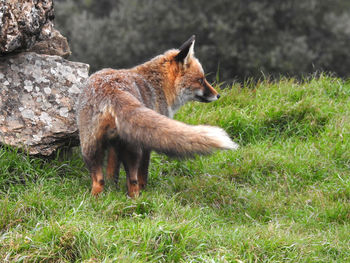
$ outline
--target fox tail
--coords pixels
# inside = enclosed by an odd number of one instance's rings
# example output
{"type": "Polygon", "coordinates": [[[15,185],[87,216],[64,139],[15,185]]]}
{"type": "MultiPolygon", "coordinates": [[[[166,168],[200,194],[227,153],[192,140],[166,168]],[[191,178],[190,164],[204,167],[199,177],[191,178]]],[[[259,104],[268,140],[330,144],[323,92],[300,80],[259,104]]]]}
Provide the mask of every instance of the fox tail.
{"type": "Polygon", "coordinates": [[[130,106],[130,104],[123,109],[115,111],[115,118],[117,133],[121,139],[131,143],[140,145],[142,147],[154,150],[158,152],[163,153],[169,156],[178,157],[190,157],[196,154],[208,154],[217,149],[237,149],[238,145],[232,141],[226,132],[222,129],[217,127],[202,125],[193,126],[171,119],[141,105],[130,106]]]}

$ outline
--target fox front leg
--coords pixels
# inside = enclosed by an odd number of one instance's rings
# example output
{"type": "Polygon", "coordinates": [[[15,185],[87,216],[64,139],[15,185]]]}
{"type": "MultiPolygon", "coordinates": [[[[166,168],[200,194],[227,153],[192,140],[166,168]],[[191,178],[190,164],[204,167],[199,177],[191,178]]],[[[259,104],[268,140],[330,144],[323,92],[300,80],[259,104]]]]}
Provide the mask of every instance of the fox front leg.
{"type": "Polygon", "coordinates": [[[148,176],[148,170],[150,159],[150,151],[148,150],[144,150],[142,154],[140,165],[138,171],[138,182],[141,190],[145,188],[147,184],[148,176]]]}
{"type": "Polygon", "coordinates": [[[107,169],[107,178],[109,179],[113,179],[117,188],[118,188],[119,175],[121,162],[120,159],[117,154],[115,147],[110,147],[108,152],[107,169]]]}

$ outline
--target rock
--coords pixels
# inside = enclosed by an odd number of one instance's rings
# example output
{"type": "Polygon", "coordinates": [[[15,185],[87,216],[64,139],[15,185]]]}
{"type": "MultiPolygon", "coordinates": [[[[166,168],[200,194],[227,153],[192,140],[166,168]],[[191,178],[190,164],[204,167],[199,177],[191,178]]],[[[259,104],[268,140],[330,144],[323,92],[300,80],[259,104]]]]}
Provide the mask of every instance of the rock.
{"type": "Polygon", "coordinates": [[[41,33],[37,42],[27,51],[34,52],[35,52],[39,54],[56,55],[66,58],[70,56],[71,54],[67,39],[61,35],[59,31],[54,28],[53,28],[52,24],[48,24],[43,27],[42,33],[41,33]]]}
{"type": "Polygon", "coordinates": [[[88,72],[89,66],[86,64],[68,61],[58,56],[41,55],[31,52],[14,55],[9,55],[4,57],[0,57],[0,143],[7,144],[18,147],[24,147],[31,154],[49,156],[60,147],[68,145],[78,145],[79,141],[75,113],[75,104],[79,95],[81,86],[88,77],[88,72]]]}
{"type": "Polygon", "coordinates": [[[0,54],[3,55],[16,51],[31,50],[43,54],[58,55],[66,57],[70,54],[70,52],[67,40],[58,31],[53,28],[53,23],[54,13],[52,0],[0,0],[0,54]]]}

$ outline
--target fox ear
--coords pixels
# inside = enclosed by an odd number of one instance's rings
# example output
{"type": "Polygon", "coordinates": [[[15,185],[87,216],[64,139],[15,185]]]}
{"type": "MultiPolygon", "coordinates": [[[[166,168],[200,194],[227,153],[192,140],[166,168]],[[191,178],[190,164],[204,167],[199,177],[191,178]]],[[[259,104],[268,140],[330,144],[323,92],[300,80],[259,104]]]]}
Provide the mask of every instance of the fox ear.
{"type": "Polygon", "coordinates": [[[180,51],[175,57],[175,58],[178,62],[182,62],[184,64],[188,64],[190,58],[194,55],[194,51],[195,35],[192,35],[190,39],[188,39],[184,44],[183,43],[179,49],[180,51]]]}

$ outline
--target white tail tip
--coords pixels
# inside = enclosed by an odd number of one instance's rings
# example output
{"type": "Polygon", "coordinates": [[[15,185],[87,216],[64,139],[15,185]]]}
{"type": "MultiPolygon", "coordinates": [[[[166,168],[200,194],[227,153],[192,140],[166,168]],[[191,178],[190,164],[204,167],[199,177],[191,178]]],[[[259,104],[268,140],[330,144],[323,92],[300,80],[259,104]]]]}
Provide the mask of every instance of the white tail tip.
{"type": "Polygon", "coordinates": [[[239,145],[231,140],[227,133],[222,129],[217,127],[203,126],[201,127],[205,127],[205,131],[207,136],[218,142],[219,149],[220,148],[230,150],[235,150],[239,148],[239,145]]]}

